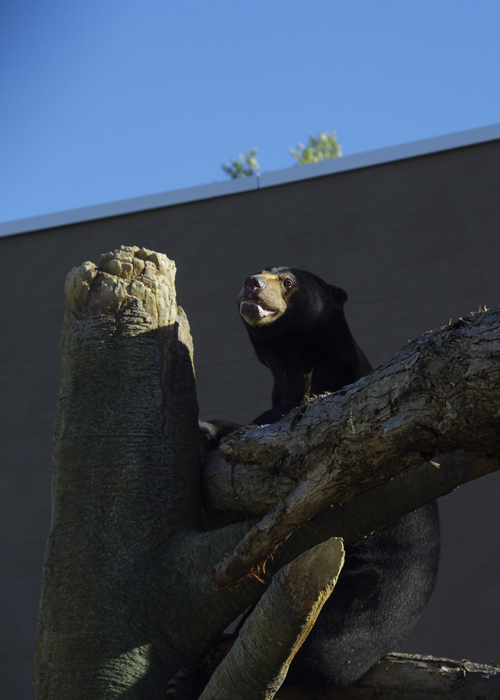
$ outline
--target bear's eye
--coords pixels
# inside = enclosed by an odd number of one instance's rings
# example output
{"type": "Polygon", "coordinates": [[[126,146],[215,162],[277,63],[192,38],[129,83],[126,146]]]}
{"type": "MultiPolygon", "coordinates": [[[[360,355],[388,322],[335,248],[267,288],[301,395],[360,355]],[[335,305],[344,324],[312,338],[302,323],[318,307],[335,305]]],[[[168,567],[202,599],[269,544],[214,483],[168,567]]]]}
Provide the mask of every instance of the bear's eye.
{"type": "Polygon", "coordinates": [[[285,289],[289,290],[293,285],[292,281],[290,279],[286,279],[284,280],[283,281],[283,285],[285,288],[285,289]]]}

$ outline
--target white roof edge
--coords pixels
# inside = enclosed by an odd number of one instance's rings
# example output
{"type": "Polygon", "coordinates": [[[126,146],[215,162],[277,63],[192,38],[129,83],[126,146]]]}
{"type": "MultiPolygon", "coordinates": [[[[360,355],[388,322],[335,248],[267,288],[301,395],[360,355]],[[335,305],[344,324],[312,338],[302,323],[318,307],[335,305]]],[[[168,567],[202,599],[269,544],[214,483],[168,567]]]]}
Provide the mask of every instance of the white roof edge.
{"type": "Polygon", "coordinates": [[[201,200],[225,196],[251,190],[282,185],[291,182],[325,176],[342,172],[425,155],[433,153],[500,139],[500,124],[483,127],[417,141],[323,161],[305,166],[295,166],[250,177],[246,177],[122,200],[44,215],[0,223],[0,237],[77,223],[201,200]]]}

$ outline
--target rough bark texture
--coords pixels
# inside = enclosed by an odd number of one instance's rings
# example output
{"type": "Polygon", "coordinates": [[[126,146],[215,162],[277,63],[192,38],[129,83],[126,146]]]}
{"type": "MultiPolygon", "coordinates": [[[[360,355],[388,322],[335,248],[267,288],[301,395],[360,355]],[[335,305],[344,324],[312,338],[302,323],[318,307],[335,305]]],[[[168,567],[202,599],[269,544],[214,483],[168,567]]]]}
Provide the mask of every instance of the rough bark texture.
{"type": "Polygon", "coordinates": [[[247,525],[230,526],[215,534],[200,533],[199,456],[195,386],[191,357],[192,347],[187,320],[175,301],[174,264],[165,257],[144,249],[124,248],[102,257],[99,268],[88,262],[69,274],[66,287],[68,309],[63,327],[61,386],[55,425],[52,526],[47,546],[36,653],[36,690],[38,699],[113,698],[157,699],[178,667],[194,663],[244,607],[258,598],[264,587],[256,581],[221,598],[208,577],[209,568],[243,536],[247,525]]]}
{"type": "Polygon", "coordinates": [[[285,678],[290,664],[295,655],[312,628],[324,604],[333,590],[344,561],[344,552],[341,540],[331,539],[304,553],[290,564],[285,566],[274,576],[271,584],[242,628],[236,641],[229,654],[213,675],[200,700],[250,700],[257,698],[272,700],[285,678]]]}
{"type": "MultiPolygon", "coordinates": [[[[399,506],[403,509],[400,514],[414,510],[430,500],[435,500],[461,485],[500,468],[500,459],[494,456],[470,452],[457,451],[447,455],[438,455],[433,460],[394,477],[391,481],[341,504],[330,505],[329,509],[342,519],[342,530],[349,526],[345,515],[349,512],[356,518],[369,508],[377,522],[380,516],[388,523],[387,517],[400,517],[387,510],[391,505],[395,513],[399,513],[399,506]]],[[[206,454],[202,471],[203,503],[208,523],[211,528],[220,527],[231,522],[264,516],[278,503],[287,497],[297,487],[297,481],[286,474],[269,472],[242,465],[233,466],[224,459],[218,450],[206,454]]],[[[362,535],[372,532],[376,526],[362,535]]],[[[353,536],[359,539],[357,530],[353,536]]]]}
{"type": "MultiPolygon", "coordinates": [[[[55,426],[52,526],[47,546],[36,653],[36,700],[158,699],[164,696],[168,679],[181,667],[194,666],[231,621],[262,596],[274,573],[301,553],[339,534],[351,542],[460,483],[498,466],[500,311],[485,313],[419,338],[384,368],[338,394],[317,399],[273,427],[240,431],[222,444],[219,490],[225,505],[228,493],[234,504],[211,512],[208,495],[204,511],[218,528],[205,533],[201,517],[200,468],[192,345],[186,318],[175,302],[175,265],[164,256],[145,249],[125,247],[103,256],[99,267],[87,262],[67,275],[66,293],[68,309],[63,327],[61,387],[55,426]],[[225,577],[224,585],[260,565],[283,539],[260,578],[247,578],[232,590],[217,590],[209,571],[242,541],[245,557],[235,559],[237,576],[225,577]],[[244,516],[263,516],[245,485],[245,478],[254,483],[262,482],[273,497],[264,507],[279,506],[255,529],[256,520],[229,523],[244,516]],[[423,460],[450,453],[415,471],[402,475],[423,460]],[[413,476],[419,481],[418,498],[403,492],[414,491],[413,476]],[[310,525],[297,527],[319,511],[310,525]],[[399,478],[382,488],[383,482],[399,474],[399,478]],[[345,505],[325,508],[330,502],[345,505]]],[[[287,660],[303,639],[303,624],[272,637],[279,668],[271,669],[266,689],[256,688],[245,698],[272,697],[287,660]]],[[[259,650],[270,629],[258,612],[241,638],[259,650]]],[[[225,675],[241,653],[235,648],[220,671],[225,675]]]]}
{"type": "MultiPolygon", "coordinates": [[[[462,484],[499,469],[500,460],[480,454],[456,452],[448,455],[440,455],[431,463],[426,463],[399,475],[387,483],[369,492],[364,493],[345,503],[332,505],[324,509],[310,520],[318,536],[342,536],[345,545],[356,542],[374,532],[384,525],[450,492],[462,484]]],[[[249,515],[261,514],[260,508],[251,495],[247,502],[241,494],[234,506],[223,512],[219,507],[211,519],[212,526],[217,519],[225,520],[231,511],[234,519],[241,518],[243,507],[249,515]]],[[[226,478],[228,464],[216,453],[212,453],[210,463],[217,462],[217,468],[224,462],[224,471],[217,474],[218,482],[221,486],[222,501],[231,488],[231,477],[226,478]]],[[[277,500],[277,493],[281,488],[283,500],[289,492],[286,476],[279,484],[270,484],[269,492],[273,492],[272,497],[268,494],[267,501],[274,505],[277,500]]],[[[293,542],[296,533],[292,533],[287,542],[293,542]]]]}
{"type": "Polygon", "coordinates": [[[500,696],[500,667],[426,656],[399,654],[394,653],[389,655],[373,667],[356,685],[346,689],[333,691],[317,690],[309,688],[290,687],[282,688],[276,697],[280,700],[427,700],[431,698],[438,700],[497,700],[500,696]]]}
{"type": "Polygon", "coordinates": [[[222,587],[234,585],[258,566],[300,525],[328,505],[348,502],[358,494],[371,490],[428,460],[439,464],[438,456],[460,452],[472,452],[470,461],[479,464],[498,459],[500,424],[500,311],[496,310],[475,315],[426,334],[412,342],[388,363],[342,391],[317,398],[307,405],[294,410],[277,425],[240,430],[220,443],[220,455],[230,466],[230,479],[226,476],[226,494],[231,487],[245,511],[245,490],[240,480],[238,493],[235,486],[239,470],[250,474],[255,470],[272,475],[274,481],[284,480],[285,490],[295,481],[297,485],[293,491],[279,500],[272,510],[248,532],[232,553],[213,570],[215,585],[222,587]]]}

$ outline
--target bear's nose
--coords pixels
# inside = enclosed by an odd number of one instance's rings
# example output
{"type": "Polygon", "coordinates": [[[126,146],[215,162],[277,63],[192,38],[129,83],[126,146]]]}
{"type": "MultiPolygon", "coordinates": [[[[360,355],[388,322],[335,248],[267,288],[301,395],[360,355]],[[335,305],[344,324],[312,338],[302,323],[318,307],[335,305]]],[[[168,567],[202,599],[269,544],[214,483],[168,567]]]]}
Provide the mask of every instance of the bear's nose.
{"type": "Polygon", "coordinates": [[[264,278],[256,276],[252,276],[247,278],[244,282],[244,286],[247,291],[254,292],[258,290],[266,288],[266,283],[264,278]]]}

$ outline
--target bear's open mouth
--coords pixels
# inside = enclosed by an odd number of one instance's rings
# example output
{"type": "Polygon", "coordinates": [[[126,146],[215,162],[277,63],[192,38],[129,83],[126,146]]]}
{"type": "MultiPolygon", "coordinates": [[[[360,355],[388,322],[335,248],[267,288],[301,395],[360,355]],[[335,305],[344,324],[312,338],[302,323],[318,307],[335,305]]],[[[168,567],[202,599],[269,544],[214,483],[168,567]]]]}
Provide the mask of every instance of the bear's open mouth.
{"type": "Polygon", "coordinates": [[[240,301],[240,314],[244,316],[244,307],[247,305],[253,309],[258,311],[259,315],[264,316],[278,313],[277,311],[267,306],[264,302],[259,299],[252,298],[248,297],[243,297],[240,301]]]}
{"type": "Polygon", "coordinates": [[[261,307],[265,310],[270,311],[274,311],[274,310],[265,304],[262,300],[255,298],[247,297],[243,297],[240,301],[240,306],[242,302],[243,303],[246,303],[255,304],[261,307]]]}

